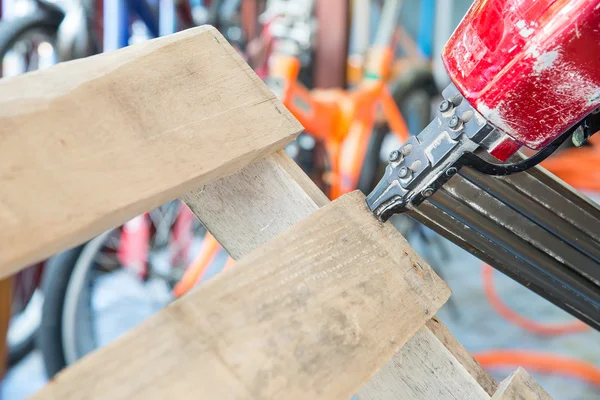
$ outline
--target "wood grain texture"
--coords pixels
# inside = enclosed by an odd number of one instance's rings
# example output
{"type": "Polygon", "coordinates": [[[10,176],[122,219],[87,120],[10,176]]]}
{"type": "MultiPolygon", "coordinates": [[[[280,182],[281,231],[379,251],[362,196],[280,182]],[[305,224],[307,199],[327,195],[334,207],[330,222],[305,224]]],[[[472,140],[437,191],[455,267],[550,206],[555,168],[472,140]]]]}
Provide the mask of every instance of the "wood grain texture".
{"type": "MultiPolygon", "coordinates": [[[[238,173],[211,183],[196,191],[188,193],[184,199],[194,212],[235,259],[244,255],[312,213],[329,201],[316,186],[284,151],[280,152],[248,166],[238,173]]],[[[422,330],[430,329],[439,340],[427,342],[433,352],[446,355],[448,350],[455,358],[454,362],[449,356],[445,360],[462,365],[490,395],[495,392],[497,385],[491,376],[477,363],[451,334],[443,324],[434,318],[422,330]]],[[[366,388],[367,392],[359,392],[372,398],[386,399],[386,393],[394,393],[398,390],[406,390],[398,382],[403,380],[403,375],[397,376],[396,366],[407,358],[401,351],[395,355],[393,360],[385,367],[387,374],[384,379],[378,379],[376,383],[370,382],[366,388]],[[378,385],[379,396],[376,391],[367,389],[372,383],[378,385]]],[[[453,367],[452,372],[456,381],[444,380],[442,385],[433,377],[431,382],[441,386],[439,390],[446,391],[464,383],[468,387],[474,381],[461,369],[453,367]]],[[[430,371],[439,369],[448,364],[435,364],[439,359],[435,358],[421,365],[412,363],[416,367],[412,372],[421,377],[430,377],[430,371]]],[[[411,338],[406,346],[419,347],[421,338],[430,336],[425,334],[411,338]]],[[[476,395],[481,392],[476,389],[476,395]]]]}
{"type": "Polygon", "coordinates": [[[308,177],[284,151],[280,151],[243,169],[238,173],[211,183],[199,189],[187,193],[181,198],[234,259],[238,259],[310,215],[320,207],[330,202],[308,177]]]}
{"type": "Polygon", "coordinates": [[[90,355],[62,373],[34,398],[41,399],[72,399],[89,398],[132,399],[196,398],[200,392],[204,398],[219,399],[237,398],[268,399],[347,399],[411,337],[449,297],[450,291],[443,281],[419,257],[392,225],[379,223],[367,208],[362,194],[354,192],[329,204],[267,243],[215,278],[170,306],[119,341],[90,355]]]}
{"type": "Polygon", "coordinates": [[[500,383],[498,390],[492,397],[492,400],[552,400],[552,397],[526,372],[523,368],[519,368],[510,375],[510,376],[500,383]]]}
{"type": "Polygon", "coordinates": [[[362,400],[430,399],[461,400],[489,400],[490,396],[485,391],[463,366],[456,359],[450,351],[442,345],[432,331],[426,328],[421,328],[394,357],[392,361],[376,373],[374,377],[359,391],[358,398],[362,400]]]}
{"type": "Polygon", "coordinates": [[[200,27],[109,53],[58,65],[52,68],[0,81],[0,224],[3,228],[0,232],[0,276],[6,276],[19,268],[83,241],[199,186],[236,171],[255,160],[284,147],[302,128],[216,30],[210,27],[200,27]]]}
{"type": "Polygon", "coordinates": [[[458,341],[447,328],[444,324],[435,317],[427,322],[426,326],[450,352],[456,359],[473,377],[489,396],[494,394],[498,388],[498,384],[494,379],[470,354],[458,341]]]}

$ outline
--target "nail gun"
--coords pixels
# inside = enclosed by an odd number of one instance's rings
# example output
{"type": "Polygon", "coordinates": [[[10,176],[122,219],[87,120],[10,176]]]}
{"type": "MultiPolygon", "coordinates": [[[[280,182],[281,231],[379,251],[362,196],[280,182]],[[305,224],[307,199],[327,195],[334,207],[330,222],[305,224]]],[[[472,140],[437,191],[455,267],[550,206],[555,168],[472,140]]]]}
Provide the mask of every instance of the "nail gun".
{"type": "Polygon", "coordinates": [[[600,128],[600,0],[476,0],[442,51],[442,59],[452,82],[445,90],[435,118],[425,129],[391,153],[385,174],[377,186],[367,197],[367,203],[375,216],[384,221],[396,213],[407,213],[595,328],[600,330],[600,208],[537,165],[571,138],[574,145],[580,146],[600,128]],[[524,147],[538,152],[526,159],[519,151],[524,147]]]}

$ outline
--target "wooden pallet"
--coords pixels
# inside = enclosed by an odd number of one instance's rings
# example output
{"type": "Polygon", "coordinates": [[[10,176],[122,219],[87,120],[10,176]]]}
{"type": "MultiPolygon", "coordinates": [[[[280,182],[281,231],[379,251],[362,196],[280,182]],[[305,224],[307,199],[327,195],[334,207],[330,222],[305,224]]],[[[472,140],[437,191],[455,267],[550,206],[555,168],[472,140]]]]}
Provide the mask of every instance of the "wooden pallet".
{"type": "Polygon", "coordinates": [[[164,202],[180,196],[234,259],[241,259],[235,266],[194,290],[112,344],[89,355],[60,374],[33,398],[42,399],[150,399],[181,398],[348,399],[357,393],[360,399],[545,399],[550,397],[521,369],[498,386],[434,316],[450,295],[449,289],[390,224],[380,224],[366,208],[363,195],[355,191],[331,203],[282,149],[303,129],[214,28],[201,27],[113,52],[0,81],[0,204],[0,274],[7,277],[23,267],[90,238],[164,202]]]}

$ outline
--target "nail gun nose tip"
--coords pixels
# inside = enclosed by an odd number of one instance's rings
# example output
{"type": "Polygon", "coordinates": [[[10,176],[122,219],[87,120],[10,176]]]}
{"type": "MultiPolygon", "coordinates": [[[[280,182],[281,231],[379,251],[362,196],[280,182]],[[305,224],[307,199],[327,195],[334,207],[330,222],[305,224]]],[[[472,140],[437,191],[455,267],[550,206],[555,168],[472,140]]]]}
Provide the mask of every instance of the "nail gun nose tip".
{"type": "Polygon", "coordinates": [[[378,215],[376,216],[378,220],[382,223],[384,223],[388,221],[392,214],[384,213],[385,214],[378,215]]]}
{"type": "Polygon", "coordinates": [[[367,206],[372,213],[375,218],[381,222],[384,223],[389,219],[391,215],[387,212],[386,208],[381,205],[374,207],[374,204],[369,202],[368,198],[366,201],[367,205],[367,206]]]}

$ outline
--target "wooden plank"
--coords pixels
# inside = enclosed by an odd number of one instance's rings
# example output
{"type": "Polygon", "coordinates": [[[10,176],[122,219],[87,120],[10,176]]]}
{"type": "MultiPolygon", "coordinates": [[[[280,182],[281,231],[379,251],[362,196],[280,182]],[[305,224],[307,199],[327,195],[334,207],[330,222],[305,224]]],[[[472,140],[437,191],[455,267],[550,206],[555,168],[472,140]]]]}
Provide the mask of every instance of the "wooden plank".
{"type": "Polygon", "coordinates": [[[378,222],[367,208],[362,193],[354,192],[327,205],[247,256],[231,268],[170,306],[119,341],[87,357],[61,374],[34,398],[78,399],[82,398],[139,399],[194,398],[201,392],[204,398],[324,399],[347,399],[412,336],[449,297],[450,291],[443,281],[419,257],[392,225],[378,222]]]}
{"type": "Polygon", "coordinates": [[[200,27],[109,53],[58,65],[52,68],[0,81],[0,234],[0,278],[66,247],[72,246],[176,197],[184,192],[236,171],[247,164],[285,146],[302,128],[214,28],[200,27]]]}
{"type": "MultiPolygon", "coordinates": [[[[315,185],[283,151],[248,166],[238,173],[216,181],[186,195],[184,199],[203,223],[229,252],[235,258],[242,256],[288,228],[299,220],[308,216],[329,201],[315,185]]],[[[450,385],[446,388],[440,385],[440,390],[449,390],[461,385],[472,386],[472,379],[463,373],[465,369],[490,395],[495,392],[497,385],[493,378],[477,363],[451,334],[440,321],[432,319],[423,330],[430,330],[439,340],[428,342],[433,351],[444,356],[448,350],[456,359],[450,361],[457,365],[462,364],[464,369],[456,368],[452,369],[453,379],[446,380],[442,383],[450,385]]],[[[393,393],[398,390],[398,383],[404,376],[389,376],[397,373],[396,366],[407,358],[400,351],[386,367],[388,374],[385,379],[380,379],[376,382],[384,397],[386,392],[393,393]]],[[[430,371],[441,368],[435,357],[428,362],[415,366],[413,373],[423,378],[430,377],[430,371]]],[[[421,336],[415,336],[409,342],[414,347],[420,347],[421,336]]],[[[374,398],[376,392],[368,389],[369,383],[364,394],[374,398]]],[[[476,395],[481,392],[476,389],[476,395]]]]}
{"type": "Polygon", "coordinates": [[[238,259],[310,215],[320,207],[330,202],[310,179],[284,151],[280,151],[243,169],[235,174],[221,179],[196,190],[186,193],[182,198],[204,225],[215,237],[234,259],[238,259]]]}
{"type": "Polygon", "coordinates": [[[490,396],[494,394],[498,388],[498,384],[494,379],[470,354],[458,341],[447,328],[444,324],[435,317],[426,323],[426,329],[429,329],[457,360],[471,375],[485,391],[490,396]]]}
{"type": "Polygon", "coordinates": [[[358,399],[365,400],[425,399],[485,400],[489,400],[490,396],[485,391],[463,366],[456,359],[450,351],[442,345],[432,331],[426,328],[421,328],[417,333],[398,353],[393,360],[376,373],[374,377],[359,391],[358,399]]]}
{"type": "Polygon", "coordinates": [[[500,383],[498,390],[493,396],[491,400],[552,400],[552,397],[526,372],[523,368],[519,368],[510,375],[510,376],[500,383]]]}

